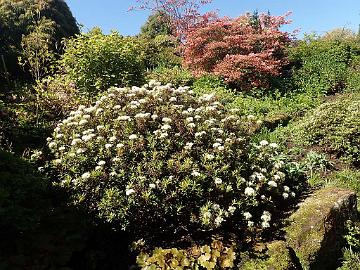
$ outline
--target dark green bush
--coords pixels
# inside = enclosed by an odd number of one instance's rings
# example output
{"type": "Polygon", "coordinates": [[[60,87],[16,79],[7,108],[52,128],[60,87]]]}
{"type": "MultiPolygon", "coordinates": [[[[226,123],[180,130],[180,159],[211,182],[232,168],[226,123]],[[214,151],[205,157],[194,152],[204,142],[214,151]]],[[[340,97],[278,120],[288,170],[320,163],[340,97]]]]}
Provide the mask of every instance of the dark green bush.
{"type": "Polygon", "coordinates": [[[309,38],[302,41],[296,46],[289,50],[290,57],[295,65],[293,75],[295,83],[298,87],[306,91],[317,92],[325,94],[339,92],[346,88],[348,80],[349,67],[350,67],[354,58],[360,54],[360,43],[356,42],[356,39],[353,41],[334,39],[309,38]]]}
{"type": "Polygon", "coordinates": [[[20,54],[22,50],[21,43],[23,36],[28,34],[38,21],[42,19],[48,19],[55,24],[55,28],[52,37],[52,45],[53,53],[57,53],[61,51],[61,39],[73,36],[80,32],[75,19],[65,1],[61,0],[47,0],[43,1],[37,0],[2,0],[0,3],[0,23],[1,27],[0,36],[0,55],[4,56],[5,67],[2,62],[0,66],[0,79],[5,79],[5,68],[7,71],[10,77],[18,79],[20,74],[22,74],[22,70],[18,64],[17,58],[20,54]]]}
{"type": "Polygon", "coordinates": [[[146,68],[150,71],[157,68],[173,68],[181,65],[181,58],[178,50],[179,44],[178,40],[174,37],[169,35],[158,35],[153,38],[143,37],[141,35],[140,39],[143,44],[145,52],[145,62],[146,68]]]}
{"type": "Polygon", "coordinates": [[[80,35],[68,41],[61,62],[63,69],[67,76],[71,79],[82,94],[86,96],[93,97],[102,90],[104,90],[112,86],[120,86],[137,85],[142,83],[145,70],[145,52],[141,40],[133,37],[124,37],[116,32],[106,35],[102,34],[97,28],[89,33],[80,35]]]}

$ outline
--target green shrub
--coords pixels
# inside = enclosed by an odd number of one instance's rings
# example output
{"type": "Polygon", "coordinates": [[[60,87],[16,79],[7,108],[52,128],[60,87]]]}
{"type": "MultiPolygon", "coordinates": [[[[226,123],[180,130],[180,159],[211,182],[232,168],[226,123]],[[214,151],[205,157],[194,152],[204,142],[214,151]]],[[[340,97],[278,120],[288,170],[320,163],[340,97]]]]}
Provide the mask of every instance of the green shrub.
{"type": "Polygon", "coordinates": [[[146,76],[147,80],[155,80],[160,82],[164,84],[166,83],[170,83],[175,86],[187,86],[191,85],[194,79],[190,72],[178,66],[169,67],[159,66],[153,70],[146,76]]]}
{"type": "Polygon", "coordinates": [[[96,29],[87,34],[82,34],[67,42],[65,51],[62,57],[61,62],[63,69],[68,77],[73,80],[80,92],[87,96],[93,97],[102,90],[106,89],[112,86],[123,86],[134,85],[142,83],[145,70],[144,53],[143,46],[140,39],[129,37],[124,37],[115,32],[105,35],[96,29]]]}
{"type": "Polygon", "coordinates": [[[78,104],[78,95],[77,91],[73,82],[69,80],[66,76],[56,75],[52,77],[47,77],[42,80],[35,85],[36,99],[36,103],[35,105],[38,109],[41,118],[45,118],[57,121],[66,116],[73,109],[77,108],[78,104]]]}
{"type": "Polygon", "coordinates": [[[360,165],[360,93],[355,93],[346,95],[339,96],[334,100],[321,105],[306,115],[307,116],[295,126],[293,132],[295,140],[301,143],[306,143],[316,145],[318,144],[327,147],[329,151],[334,151],[340,156],[345,157],[355,165],[360,165]]]}
{"type": "Polygon", "coordinates": [[[158,35],[152,39],[146,38],[141,38],[144,47],[145,53],[145,65],[148,70],[152,70],[158,68],[168,68],[170,69],[181,65],[181,57],[179,56],[178,49],[179,44],[176,38],[172,36],[164,35],[158,35]]]}
{"type": "Polygon", "coordinates": [[[253,145],[249,143],[251,131],[257,128],[255,121],[232,114],[219,103],[214,95],[194,96],[192,91],[185,87],[175,89],[152,81],[141,88],[112,88],[91,107],[81,106],[55,128],[52,138],[48,138],[48,145],[54,156],[52,163],[59,173],[62,185],[72,191],[74,202],[82,204],[103,218],[126,230],[135,231],[145,238],[168,233],[174,237],[179,234],[220,229],[227,225],[234,230],[260,231],[277,223],[275,214],[288,204],[295,195],[294,190],[296,182],[288,172],[289,166],[277,151],[277,144],[261,141],[259,145],[253,145]]]}
{"type": "Polygon", "coordinates": [[[345,40],[335,40],[308,38],[310,39],[301,41],[296,47],[291,48],[289,51],[290,57],[295,65],[293,77],[298,87],[306,91],[322,93],[332,93],[341,91],[346,88],[349,69],[353,58],[359,55],[359,45],[354,43],[350,43],[345,40]]]}

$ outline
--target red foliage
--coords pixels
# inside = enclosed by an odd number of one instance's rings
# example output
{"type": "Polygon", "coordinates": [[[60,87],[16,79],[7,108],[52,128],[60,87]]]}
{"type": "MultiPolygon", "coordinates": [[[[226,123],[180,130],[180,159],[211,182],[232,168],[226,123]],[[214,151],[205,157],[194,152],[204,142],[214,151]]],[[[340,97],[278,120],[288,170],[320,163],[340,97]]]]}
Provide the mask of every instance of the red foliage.
{"type": "Polygon", "coordinates": [[[236,85],[242,89],[247,90],[253,87],[268,87],[270,77],[279,76],[284,66],[288,63],[285,52],[285,49],[291,41],[290,34],[279,29],[282,25],[290,23],[286,18],[289,14],[282,16],[274,16],[263,14],[256,16],[246,14],[235,19],[223,18],[209,23],[203,27],[191,29],[188,33],[184,50],[184,64],[192,71],[195,76],[199,76],[205,74],[213,74],[221,76],[228,82],[236,85]]]}
{"type": "Polygon", "coordinates": [[[195,26],[204,25],[217,17],[215,12],[209,12],[201,15],[199,10],[202,5],[208,4],[212,2],[212,0],[136,0],[137,6],[129,8],[131,9],[136,9],[134,8],[150,10],[154,12],[159,11],[163,12],[171,18],[173,27],[177,37],[182,41],[186,39],[187,31],[191,28],[195,26]]]}

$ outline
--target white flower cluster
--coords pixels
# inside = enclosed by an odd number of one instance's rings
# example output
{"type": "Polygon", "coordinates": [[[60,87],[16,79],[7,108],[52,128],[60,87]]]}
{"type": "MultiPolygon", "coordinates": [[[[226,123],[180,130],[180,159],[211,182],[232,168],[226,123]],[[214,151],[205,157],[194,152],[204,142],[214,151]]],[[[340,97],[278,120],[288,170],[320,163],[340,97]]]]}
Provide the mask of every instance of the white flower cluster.
{"type": "MultiPolygon", "coordinates": [[[[294,195],[290,187],[283,184],[286,178],[283,161],[274,161],[270,159],[277,154],[277,144],[261,141],[255,150],[259,153],[254,160],[250,154],[251,146],[248,142],[248,127],[250,120],[236,114],[236,111],[228,112],[213,94],[196,97],[188,87],[175,88],[152,81],[143,87],[121,88],[112,88],[90,107],[81,106],[67,118],[58,124],[54,131],[52,138],[48,138],[48,145],[54,156],[53,164],[59,171],[62,176],[62,184],[80,193],[84,201],[98,202],[89,206],[100,212],[106,204],[111,206],[101,214],[111,219],[115,216],[121,218],[140,216],[141,208],[147,207],[146,203],[159,207],[156,213],[187,216],[190,223],[198,223],[202,226],[215,228],[219,227],[238,212],[250,227],[257,225],[265,228],[270,226],[270,212],[264,212],[260,219],[254,221],[255,213],[250,214],[250,210],[265,204],[269,210],[275,207],[272,197],[273,192],[285,199],[294,195]],[[191,194],[191,202],[183,199],[186,193],[191,194]],[[120,198],[123,207],[118,207],[115,198],[120,198]],[[248,211],[244,211],[237,206],[245,204],[248,211]],[[167,201],[171,201],[173,205],[166,205],[167,201]],[[99,200],[99,193],[104,196],[99,200]],[[229,198],[224,201],[220,198],[229,198]],[[136,211],[131,213],[125,211],[136,211]]],[[[123,220],[126,225],[129,220],[123,220]]]]}

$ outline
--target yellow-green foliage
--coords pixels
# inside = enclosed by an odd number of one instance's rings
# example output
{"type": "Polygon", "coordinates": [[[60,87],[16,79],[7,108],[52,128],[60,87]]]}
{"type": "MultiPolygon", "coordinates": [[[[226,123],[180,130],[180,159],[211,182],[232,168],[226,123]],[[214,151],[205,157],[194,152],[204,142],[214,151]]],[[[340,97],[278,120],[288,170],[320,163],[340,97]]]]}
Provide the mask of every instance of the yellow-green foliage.
{"type": "Polygon", "coordinates": [[[348,95],[340,96],[335,100],[323,104],[310,113],[296,125],[294,132],[294,136],[297,141],[307,142],[310,144],[318,144],[330,147],[330,149],[339,153],[339,155],[347,157],[352,163],[356,165],[360,163],[360,93],[353,93],[348,95]]]}
{"type": "Polygon", "coordinates": [[[74,81],[77,87],[84,94],[88,96],[94,96],[102,90],[105,90],[111,86],[122,86],[137,85],[142,83],[145,70],[145,50],[141,40],[133,37],[122,37],[118,32],[113,32],[109,35],[105,35],[98,29],[93,29],[90,33],[80,35],[75,38],[68,41],[66,45],[66,49],[61,61],[62,67],[68,77],[74,81]]]}
{"type": "Polygon", "coordinates": [[[225,269],[234,267],[234,262],[236,258],[234,245],[226,247],[220,240],[214,240],[210,245],[196,246],[186,250],[174,248],[168,249],[157,248],[150,254],[146,253],[142,253],[138,256],[137,261],[142,270],[166,270],[199,269],[205,269],[209,270],[214,269],[225,269]]]}

